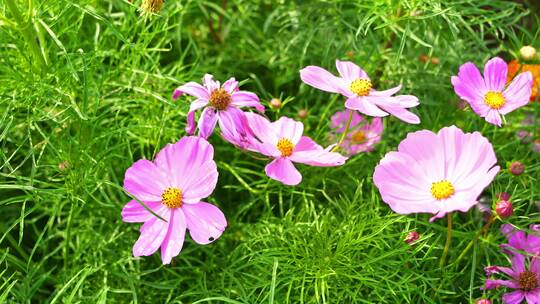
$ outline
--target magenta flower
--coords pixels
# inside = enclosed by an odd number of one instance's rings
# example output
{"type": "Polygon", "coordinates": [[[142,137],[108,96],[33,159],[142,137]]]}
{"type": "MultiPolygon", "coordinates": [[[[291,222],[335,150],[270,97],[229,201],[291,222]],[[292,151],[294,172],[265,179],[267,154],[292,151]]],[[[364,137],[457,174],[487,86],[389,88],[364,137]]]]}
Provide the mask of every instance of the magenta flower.
{"type": "Polygon", "coordinates": [[[443,217],[446,213],[458,210],[464,212],[468,210],[477,203],[477,199],[482,192],[492,181],[500,169],[496,164],[497,160],[492,146],[487,139],[478,132],[466,133],[454,126],[442,128],[437,134],[427,130],[411,133],[398,145],[398,151],[387,153],[376,167],[373,178],[375,184],[378,188],[384,202],[388,204],[393,211],[402,214],[425,212],[435,214],[430,221],[443,217]]]}
{"type": "Polygon", "coordinates": [[[304,127],[303,124],[287,117],[282,117],[275,122],[271,122],[265,118],[255,113],[245,113],[249,126],[255,137],[251,142],[249,150],[257,152],[274,159],[266,166],[265,171],[268,176],[287,185],[296,185],[300,183],[302,179],[301,175],[292,163],[295,162],[315,166],[338,166],[344,164],[347,158],[337,153],[330,151],[332,146],[324,149],[310,138],[306,136],[302,136],[304,127]]]}
{"type": "Polygon", "coordinates": [[[143,207],[137,200],[132,200],[125,205],[122,211],[123,222],[143,222],[140,236],[133,248],[133,256],[148,256],[156,252],[161,246],[161,257],[163,264],[169,264],[173,258],[179,254],[183,246],[186,228],[190,233],[191,237],[197,244],[208,244],[220,237],[227,225],[224,214],[214,205],[200,201],[212,193],[217,183],[218,175],[216,164],[213,160],[213,148],[205,139],[198,137],[184,137],[175,144],[169,144],[158,153],[154,162],[142,159],[134,163],[125,173],[124,186],[125,190],[144,204],[147,208],[143,207]],[[146,209],[148,208],[163,219],[157,217],[146,209]]]}
{"type": "Polygon", "coordinates": [[[401,85],[385,91],[377,91],[372,88],[372,83],[366,72],[352,62],[336,60],[336,66],[339,73],[340,77],[335,76],[323,68],[316,66],[310,66],[306,67],[300,71],[302,81],[309,85],[324,91],[340,94],[348,98],[344,106],[349,109],[356,110],[368,116],[383,117],[391,114],[404,121],[409,123],[416,124],[420,123],[419,117],[405,109],[417,106],[419,104],[417,96],[407,95],[392,96],[401,89],[401,85]]]}
{"type": "Polygon", "coordinates": [[[199,109],[204,108],[198,122],[199,135],[207,139],[212,134],[217,122],[222,131],[234,132],[235,125],[240,124],[243,113],[239,108],[244,106],[256,108],[259,112],[264,112],[264,107],[259,101],[257,95],[251,92],[244,91],[240,91],[238,82],[233,78],[228,79],[221,87],[219,82],[214,80],[212,75],[206,73],[203,78],[203,85],[193,82],[189,82],[177,88],[174,92],[173,99],[178,99],[183,93],[198,98],[191,103],[187,118],[186,132],[190,135],[194,134],[195,128],[195,112],[199,109]]]}
{"type": "Polygon", "coordinates": [[[507,78],[507,63],[500,58],[496,57],[489,60],[484,67],[484,79],[481,75],[480,72],[474,64],[470,62],[463,64],[460,68],[458,76],[452,76],[451,81],[458,96],[469,103],[473,111],[488,122],[500,127],[502,124],[501,114],[505,115],[514,110],[527,104],[531,95],[533,80],[531,72],[526,72],[518,74],[506,88],[507,78]]]}
{"type": "Polygon", "coordinates": [[[511,256],[512,268],[507,267],[497,266],[496,270],[508,277],[508,280],[503,280],[487,279],[485,283],[485,289],[494,289],[502,286],[514,289],[516,291],[504,294],[502,299],[505,304],[518,304],[525,300],[530,304],[536,304],[540,303],[540,260],[536,257],[526,257],[520,253],[514,252],[511,256]],[[529,261],[528,266],[526,265],[527,260],[529,261]]]}
{"type": "Polygon", "coordinates": [[[533,224],[530,229],[538,233],[535,234],[528,234],[523,231],[515,229],[511,224],[505,224],[501,226],[501,231],[506,237],[509,243],[500,246],[508,252],[514,249],[527,252],[534,255],[540,255],[540,235],[535,229],[533,224]]]}
{"type": "MultiPolygon", "coordinates": [[[[361,115],[356,112],[353,112],[353,116],[351,122],[348,133],[340,147],[344,149],[349,156],[363,152],[368,152],[373,150],[375,145],[380,142],[383,129],[382,119],[379,117],[375,117],[371,123],[365,120],[361,115]]],[[[347,109],[347,110],[335,113],[331,118],[331,126],[334,130],[337,136],[331,136],[336,139],[340,138],[342,133],[345,131],[345,126],[351,111],[347,109]]]]}

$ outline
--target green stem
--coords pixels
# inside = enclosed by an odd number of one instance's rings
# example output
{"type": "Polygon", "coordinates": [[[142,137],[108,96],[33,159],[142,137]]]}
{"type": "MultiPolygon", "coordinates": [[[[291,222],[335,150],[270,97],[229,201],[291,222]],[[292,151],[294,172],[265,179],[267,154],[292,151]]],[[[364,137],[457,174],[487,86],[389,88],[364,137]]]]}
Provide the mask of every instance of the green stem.
{"type": "Polygon", "coordinates": [[[475,236],[468,244],[464,250],[463,250],[455,261],[454,264],[458,264],[459,262],[466,254],[472,247],[474,243],[478,240],[480,236],[486,233],[494,222],[496,218],[494,215],[491,215],[486,224],[479,230],[475,236]]]}
{"type": "Polygon", "coordinates": [[[332,152],[335,152],[341,145],[346,137],[347,133],[348,133],[349,129],[353,116],[353,110],[349,110],[350,112],[350,114],[346,124],[345,129],[340,139],[336,145],[332,150],[332,152]]]}
{"type": "Polygon", "coordinates": [[[440,267],[442,267],[445,265],[447,256],[449,251],[451,242],[452,234],[452,213],[448,213],[447,216],[447,220],[448,224],[447,229],[447,236],[446,243],[444,249],[443,254],[440,261],[440,267]]]}
{"type": "Polygon", "coordinates": [[[40,48],[35,39],[36,36],[32,29],[30,22],[26,22],[20,12],[14,0],[5,0],[5,2],[10,11],[19,27],[19,29],[24,39],[28,45],[32,54],[37,63],[40,70],[43,71],[47,64],[40,50],[40,48]]]}

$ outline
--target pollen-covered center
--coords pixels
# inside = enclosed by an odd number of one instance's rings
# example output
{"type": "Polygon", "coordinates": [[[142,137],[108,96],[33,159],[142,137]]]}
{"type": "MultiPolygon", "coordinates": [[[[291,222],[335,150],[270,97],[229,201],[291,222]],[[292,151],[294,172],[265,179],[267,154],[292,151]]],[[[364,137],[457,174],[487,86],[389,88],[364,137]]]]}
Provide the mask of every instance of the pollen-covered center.
{"type": "Polygon", "coordinates": [[[350,85],[350,89],[351,91],[359,96],[367,96],[372,88],[372,84],[370,80],[368,79],[361,78],[354,80],[350,85]]]}
{"type": "Polygon", "coordinates": [[[525,271],[520,274],[519,273],[518,281],[520,289],[527,291],[529,291],[533,290],[537,288],[539,284],[537,274],[531,271],[525,271]]]}
{"type": "Polygon", "coordinates": [[[161,194],[162,202],[163,204],[170,208],[178,208],[182,206],[182,192],[180,189],[176,188],[168,188],[161,194]]]}
{"type": "Polygon", "coordinates": [[[210,96],[209,102],[211,106],[218,110],[224,110],[228,107],[232,100],[231,94],[224,89],[220,88],[213,91],[212,92],[210,96]]]}
{"type": "Polygon", "coordinates": [[[453,186],[449,181],[445,180],[440,180],[442,181],[432,183],[431,190],[432,196],[438,200],[446,199],[453,195],[455,192],[455,190],[453,186]]]}
{"type": "Polygon", "coordinates": [[[367,137],[364,131],[359,130],[355,132],[354,132],[351,137],[351,142],[354,144],[361,144],[367,141],[367,137]]]}
{"type": "Polygon", "coordinates": [[[490,91],[484,95],[484,103],[493,109],[500,109],[506,102],[505,98],[501,92],[490,91]]]}
{"type": "Polygon", "coordinates": [[[280,138],[282,139],[279,139],[277,144],[277,148],[280,152],[283,157],[287,157],[292,155],[294,147],[294,144],[289,139],[285,138],[280,138]]]}

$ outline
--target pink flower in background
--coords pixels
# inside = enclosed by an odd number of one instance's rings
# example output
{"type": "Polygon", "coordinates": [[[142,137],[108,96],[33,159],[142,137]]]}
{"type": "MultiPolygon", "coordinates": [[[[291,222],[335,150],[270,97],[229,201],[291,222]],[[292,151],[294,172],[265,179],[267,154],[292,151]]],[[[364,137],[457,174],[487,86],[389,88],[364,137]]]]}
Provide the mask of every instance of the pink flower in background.
{"type": "Polygon", "coordinates": [[[468,210],[477,203],[477,199],[485,188],[490,184],[500,169],[496,164],[497,160],[492,146],[487,139],[478,132],[466,133],[454,126],[442,128],[437,134],[427,130],[410,133],[398,146],[398,151],[387,153],[376,167],[373,178],[375,184],[378,188],[384,202],[388,204],[393,211],[402,214],[425,212],[435,214],[430,221],[443,217],[446,213],[458,210],[464,212],[468,210]]]}
{"type": "Polygon", "coordinates": [[[527,252],[534,255],[540,255],[540,233],[534,229],[534,225],[531,225],[531,229],[537,233],[532,233],[528,234],[523,231],[515,229],[512,225],[508,224],[501,225],[501,231],[506,237],[509,243],[500,246],[507,252],[513,250],[518,250],[527,252]]]}
{"type": "Polygon", "coordinates": [[[300,183],[303,178],[293,164],[293,162],[301,163],[313,166],[338,166],[343,164],[347,158],[337,153],[330,151],[332,146],[325,149],[306,136],[302,136],[304,127],[303,124],[287,117],[282,117],[275,122],[271,122],[266,118],[254,113],[245,113],[250,128],[255,136],[251,141],[249,150],[258,152],[274,159],[268,164],[265,169],[266,174],[271,178],[279,181],[287,185],[296,185],[300,183]]]}
{"type": "Polygon", "coordinates": [[[240,91],[238,82],[233,78],[228,79],[221,87],[219,82],[214,80],[212,75],[206,74],[203,78],[203,85],[193,82],[189,82],[177,88],[174,92],[173,99],[176,99],[182,95],[185,94],[198,98],[191,103],[187,118],[186,132],[191,136],[195,130],[195,112],[199,109],[204,108],[198,122],[199,135],[207,139],[212,133],[218,122],[222,131],[234,132],[237,125],[241,123],[241,118],[244,114],[239,108],[244,106],[256,108],[259,112],[264,112],[264,107],[260,102],[256,94],[245,91],[240,91]]]}
{"type": "Polygon", "coordinates": [[[356,110],[368,116],[383,117],[390,114],[406,122],[416,124],[420,123],[420,118],[406,109],[419,105],[417,97],[410,95],[405,95],[393,96],[401,89],[401,85],[391,89],[383,91],[377,91],[372,88],[372,83],[366,72],[352,62],[336,60],[336,66],[339,73],[340,77],[335,76],[323,68],[316,66],[310,66],[306,67],[300,71],[302,81],[309,85],[324,91],[340,94],[348,98],[344,106],[349,109],[356,110]]]}
{"type": "MultiPolygon", "coordinates": [[[[340,147],[345,150],[348,155],[353,155],[359,153],[372,151],[375,145],[380,142],[383,129],[382,119],[378,117],[373,119],[371,124],[356,112],[353,112],[353,115],[348,133],[340,147]]],[[[351,110],[344,110],[346,111],[336,112],[331,118],[331,126],[337,135],[332,137],[335,139],[339,139],[345,130],[345,126],[350,114],[351,110]]]]}
{"type": "Polygon", "coordinates": [[[227,225],[224,214],[214,205],[200,201],[212,193],[217,183],[218,174],[213,157],[213,148],[207,141],[199,137],[184,137],[175,144],[169,144],[158,153],[154,162],[142,159],[134,163],[125,173],[124,186],[125,190],[144,204],[147,208],[143,207],[137,200],[132,200],[125,205],[122,211],[123,222],[143,222],[140,236],[133,248],[133,256],[147,256],[153,254],[161,247],[161,257],[163,264],[169,264],[173,258],[179,254],[183,246],[186,228],[190,233],[191,237],[197,244],[208,244],[220,237],[227,225]],[[146,209],[148,208],[163,219],[157,217],[146,209]]]}
{"type": "Polygon", "coordinates": [[[502,123],[501,115],[505,115],[514,110],[527,104],[531,95],[533,80],[531,72],[526,72],[518,74],[506,88],[507,80],[507,63],[501,58],[496,57],[489,60],[484,67],[484,79],[477,68],[473,63],[469,62],[462,65],[457,76],[452,76],[451,81],[458,96],[469,103],[473,111],[488,122],[500,127],[502,123]]]}

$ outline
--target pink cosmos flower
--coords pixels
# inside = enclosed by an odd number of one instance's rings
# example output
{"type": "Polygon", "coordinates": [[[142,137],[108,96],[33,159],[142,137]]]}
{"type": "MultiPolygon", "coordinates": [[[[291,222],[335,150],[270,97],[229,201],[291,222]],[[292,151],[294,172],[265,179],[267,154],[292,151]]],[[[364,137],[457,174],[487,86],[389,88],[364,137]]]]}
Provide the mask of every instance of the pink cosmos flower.
{"type": "Polygon", "coordinates": [[[534,225],[531,225],[530,229],[536,232],[536,234],[528,234],[523,231],[515,229],[512,225],[508,224],[501,225],[501,231],[506,237],[509,243],[500,246],[507,252],[514,250],[518,250],[527,252],[534,255],[540,255],[540,234],[534,229],[534,225]]]}
{"type": "Polygon", "coordinates": [[[134,163],[125,173],[124,186],[125,190],[144,204],[147,208],[143,207],[137,200],[132,200],[125,205],[122,211],[123,222],[143,222],[140,236],[133,248],[133,256],[148,256],[156,252],[161,246],[161,257],[163,264],[169,264],[173,258],[179,254],[182,248],[186,229],[190,232],[191,237],[197,244],[208,244],[220,237],[227,225],[224,214],[214,205],[200,201],[212,193],[217,183],[218,175],[216,164],[213,160],[213,148],[205,139],[198,137],[184,137],[175,144],[169,144],[158,153],[154,162],[142,159],[134,163]],[[163,219],[157,217],[146,209],[148,208],[163,219]]]}
{"type": "Polygon", "coordinates": [[[505,85],[507,82],[507,63],[501,58],[496,57],[489,60],[484,67],[484,79],[481,75],[474,63],[468,62],[462,65],[457,76],[452,76],[451,81],[458,96],[469,103],[473,111],[488,122],[500,127],[502,124],[501,114],[505,115],[514,110],[527,104],[531,95],[533,80],[531,72],[526,72],[518,74],[506,88],[505,85]]]}
{"type": "Polygon", "coordinates": [[[499,266],[495,268],[495,272],[499,272],[505,275],[510,279],[504,280],[487,279],[485,283],[485,289],[493,289],[503,286],[517,290],[504,294],[502,299],[505,304],[518,304],[525,300],[530,304],[536,304],[540,303],[540,259],[537,257],[526,257],[518,252],[511,253],[512,268],[499,266]]]}
{"type": "Polygon", "coordinates": [[[496,164],[497,160],[492,146],[487,139],[478,132],[466,133],[454,126],[442,128],[437,134],[427,130],[410,133],[398,146],[398,152],[388,152],[376,167],[373,178],[375,184],[378,188],[384,202],[388,204],[393,211],[402,214],[425,212],[435,214],[430,221],[443,217],[446,213],[458,210],[464,212],[468,210],[477,203],[477,199],[482,192],[492,181],[500,169],[496,164]]]}
{"type": "Polygon", "coordinates": [[[293,164],[293,162],[301,163],[313,166],[338,166],[343,164],[347,158],[335,152],[331,152],[332,146],[325,149],[306,136],[302,136],[304,127],[302,123],[286,117],[282,117],[275,122],[271,122],[267,119],[254,113],[245,113],[249,126],[253,133],[254,137],[250,142],[248,150],[257,152],[275,159],[266,166],[265,171],[268,176],[287,185],[296,185],[300,183],[303,178],[293,164]]]}
{"type": "Polygon", "coordinates": [[[259,101],[257,95],[251,92],[244,91],[240,91],[238,82],[233,78],[228,79],[221,87],[219,82],[214,80],[212,75],[206,73],[203,78],[203,85],[193,82],[189,82],[177,88],[174,92],[173,99],[178,99],[183,93],[198,98],[191,103],[187,118],[186,132],[191,136],[195,130],[195,112],[199,109],[204,108],[198,122],[199,135],[205,138],[210,137],[218,121],[222,131],[234,132],[235,127],[239,124],[243,113],[239,108],[244,106],[256,108],[259,112],[264,112],[264,107],[259,101]]]}
{"type": "MultiPolygon", "coordinates": [[[[375,145],[380,142],[383,129],[382,119],[379,117],[375,117],[371,123],[367,121],[360,115],[354,111],[348,133],[340,147],[344,149],[349,156],[363,152],[368,152],[373,150],[375,145]]],[[[351,112],[351,110],[347,110],[335,113],[331,118],[331,126],[334,130],[337,136],[333,136],[331,137],[337,140],[345,130],[345,126],[351,112]]]]}
{"type": "Polygon", "coordinates": [[[416,124],[420,123],[419,117],[405,109],[417,106],[419,104],[417,96],[407,95],[392,96],[401,89],[401,85],[385,91],[377,91],[372,88],[372,83],[366,72],[352,62],[336,60],[336,66],[339,73],[340,77],[335,76],[323,68],[316,66],[308,66],[300,71],[302,81],[309,85],[324,91],[340,94],[348,98],[344,106],[349,109],[356,110],[368,116],[383,117],[391,114],[404,121],[409,123],[416,124]]]}

